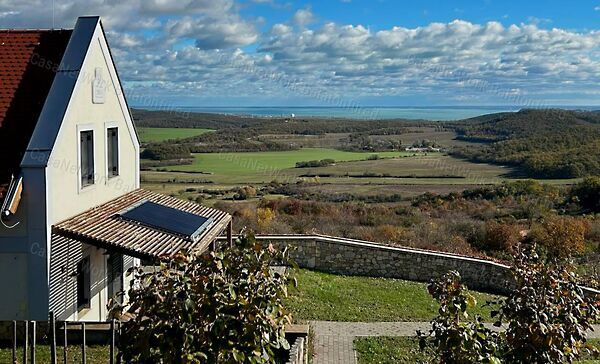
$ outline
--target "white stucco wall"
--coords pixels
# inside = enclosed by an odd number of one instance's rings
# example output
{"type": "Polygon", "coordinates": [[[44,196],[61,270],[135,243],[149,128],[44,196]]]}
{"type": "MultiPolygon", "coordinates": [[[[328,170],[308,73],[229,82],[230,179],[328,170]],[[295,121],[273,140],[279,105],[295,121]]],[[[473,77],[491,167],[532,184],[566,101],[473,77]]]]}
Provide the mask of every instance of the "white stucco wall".
{"type": "Polygon", "coordinates": [[[129,115],[119,97],[121,90],[114,69],[110,66],[111,60],[100,28],[98,28],[89,50],[55,144],[51,154],[47,169],[49,208],[47,222],[51,225],[66,219],[90,208],[108,201],[139,187],[139,149],[130,123],[127,119],[129,115]],[[94,153],[95,181],[94,185],[80,188],[79,146],[81,130],[93,130],[94,138],[94,153]],[[118,127],[119,151],[119,176],[111,178],[107,177],[107,140],[106,131],[107,127],[118,127]],[[106,85],[106,95],[104,104],[93,104],[92,99],[92,83],[96,69],[100,69],[106,85]]]}
{"type": "MultiPolygon", "coordinates": [[[[36,132],[42,145],[38,154],[34,151],[28,162],[21,165],[24,178],[23,197],[17,214],[13,220],[20,223],[14,229],[0,228],[0,272],[5,279],[0,279],[0,291],[12,293],[0,300],[0,320],[27,319],[43,320],[47,318],[49,303],[50,239],[52,225],[88,209],[106,202],[139,187],[139,147],[133,126],[99,21],[98,22],[60,128],[52,147],[47,167],[40,163],[45,152],[44,142],[53,139],[44,137],[52,124],[62,122],[53,113],[47,113],[44,128],[36,127],[36,132]],[[94,130],[95,185],[80,189],[79,160],[79,131],[82,127],[94,130]],[[119,177],[107,178],[106,147],[106,127],[118,127],[119,153],[119,177]],[[92,83],[95,77],[96,69],[100,69],[104,82],[105,98],[104,103],[92,103],[92,83]],[[15,273],[11,278],[9,272],[15,273]]],[[[107,257],[104,250],[84,245],[82,253],[91,257],[92,282],[92,308],[70,316],[71,320],[102,320],[106,319],[107,279],[107,257]]],[[[63,273],[71,278],[73,271],[63,273]]],[[[97,20],[87,19],[86,24],[97,20]]]]}
{"type": "MultiPolygon", "coordinates": [[[[139,148],[132,123],[122,97],[120,87],[101,28],[98,26],[87,54],[59,133],[50,157],[46,171],[48,190],[48,227],[93,207],[102,204],[139,187],[139,148]],[[80,130],[93,130],[95,181],[92,186],[80,187],[80,130]],[[108,178],[107,167],[107,138],[106,131],[108,127],[118,127],[119,157],[119,177],[108,178]],[[92,83],[99,68],[105,85],[105,102],[100,104],[93,103],[92,94],[92,83]]],[[[106,320],[107,288],[107,257],[104,250],[85,245],[83,255],[91,257],[91,273],[92,299],[90,308],[72,315],[69,320],[106,320]]]]}

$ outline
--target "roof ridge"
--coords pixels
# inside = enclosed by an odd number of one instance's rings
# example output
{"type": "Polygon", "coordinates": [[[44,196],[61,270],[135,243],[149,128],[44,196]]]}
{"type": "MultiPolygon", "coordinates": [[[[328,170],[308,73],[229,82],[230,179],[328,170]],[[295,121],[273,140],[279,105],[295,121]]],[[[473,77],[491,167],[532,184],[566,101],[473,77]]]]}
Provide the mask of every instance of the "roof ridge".
{"type": "Polygon", "coordinates": [[[0,28],[0,32],[7,32],[5,33],[14,32],[54,32],[67,31],[71,31],[74,29],[72,28],[0,28]]]}

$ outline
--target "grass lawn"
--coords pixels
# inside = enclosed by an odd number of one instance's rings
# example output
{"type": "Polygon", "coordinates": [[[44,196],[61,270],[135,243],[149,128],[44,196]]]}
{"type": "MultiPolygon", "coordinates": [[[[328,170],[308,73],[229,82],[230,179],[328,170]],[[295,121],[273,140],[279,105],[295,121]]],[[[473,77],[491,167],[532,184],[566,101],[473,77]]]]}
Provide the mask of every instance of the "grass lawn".
{"type": "MultiPolygon", "coordinates": [[[[287,301],[287,307],[291,310],[295,321],[316,320],[367,322],[388,321],[429,321],[436,315],[439,306],[430,296],[426,290],[426,284],[395,279],[364,277],[353,277],[336,275],[300,269],[296,273],[298,287],[290,289],[290,296],[287,301]]],[[[486,301],[495,298],[491,295],[474,292],[479,305],[471,312],[480,314],[484,317],[489,317],[491,306],[481,307],[486,301]]]]}
{"type": "MultiPolygon", "coordinates": [[[[358,364],[393,364],[426,362],[427,356],[419,350],[418,340],[416,338],[404,337],[366,337],[362,338],[358,338],[354,340],[354,345],[358,355],[358,364]]],[[[590,356],[586,356],[580,363],[600,363],[600,360],[593,360],[590,356]]],[[[594,345],[600,348],[600,341],[596,340],[589,340],[594,345]]]]}
{"type": "Polygon", "coordinates": [[[163,141],[173,139],[178,139],[196,136],[209,132],[214,131],[210,129],[192,128],[160,128],[138,127],[137,130],[139,138],[142,143],[163,141]]]}
{"type": "MultiPolygon", "coordinates": [[[[86,349],[86,363],[95,364],[105,364],[109,362],[109,346],[88,346],[86,349]]],[[[36,362],[41,363],[50,363],[50,347],[46,345],[36,345],[36,362]]],[[[69,346],[68,351],[68,363],[78,364],[81,363],[81,346],[69,346]]],[[[0,363],[12,363],[12,348],[1,347],[0,350],[0,363]]],[[[62,346],[59,345],[57,352],[58,363],[63,363],[63,351],[62,346]]],[[[18,349],[18,362],[21,363],[23,356],[23,349],[22,344],[18,349]]],[[[28,354],[28,360],[31,360],[30,351],[28,354]]]]}

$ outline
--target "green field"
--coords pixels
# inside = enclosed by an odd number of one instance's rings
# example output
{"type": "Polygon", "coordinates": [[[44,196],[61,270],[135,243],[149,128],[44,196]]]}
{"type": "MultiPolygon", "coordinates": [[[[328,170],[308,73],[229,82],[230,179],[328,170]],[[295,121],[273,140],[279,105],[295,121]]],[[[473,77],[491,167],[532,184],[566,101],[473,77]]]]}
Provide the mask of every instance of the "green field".
{"type": "Polygon", "coordinates": [[[174,172],[201,173],[203,179],[219,184],[267,183],[274,180],[282,182],[295,182],[304,175],[321,175],[320,179],[322,183],[345,184],[453,184],[467,184],[500,183],[512,170],[508,168],[486,164],[478,164],[454,158],[440,153],[418,154],[406,152],[383,152],[375,153],[349,152],[325,148],[305,148],[300,150],[273,152],[224,153],[202,153],[194,154],[194,162],[189,165],[178,165],[163,167],[172,177],[174,172]],[[295,162],[326,159],[327,158],[335,159],[338,163],[328,167],[306,168],[295,168],[295,162]],[[366,160],[371,154],[378,154],[380,160],[366,160]],[[364,174],[373,174],[378,176],[369,177],[364,174]]]}
{"type": "Polygon", "coordinates": [[[160,128],[138,127],[137,130],[139,138],[141,143],[157,142],[174,139],[178,139],[191,137],[203,134],[209,132],[214,131],[210,129],[192,128],[160,128]]]}
{"type": "MultiPolygon", "coordinates": [[[[427,355],[419,350],[418,338],[404,337],[363,337],[354,339],[354,346],[357,352],[358,364],[409,364],[421,362],[429,362],[427,355]]],[[[600,359],[595,360],[589,355],[584,355],[583,360],[577,363],[600,363],[600,359]]],[[[600,345],[600,340],[590,340],[591,344],[597,347],[600,345]]]]}
{"type": "Polygon", "coordinates": [[[412,155],[405,152],[385,152],[373,153],[347,152],[333,149],[319,148],[306,148],[301,150],[269,152],[214,153],[194,153],[194,162],[190,165],[179,165],[165,167],[170,171],[195,172],[209,173],[225,179],[221,182],[231,181],[232,177],[235,181],[244,182],[269,182],[275,179],[284,179],[288,177],[294,177],[307,172],[311,168],[294,168],[297,162],[325,159],[329,158],[338,161],[353,161],[364,160],[374,153],[384,158],[412,155]]]}
{"type": "MultiPolygon", "coordinates": [[[[433,300],[427,291],[426,284],[396,279],[344,276],[330,274],[301,269],[296,272],[298,287],[290,289],[290,296],[286,303],[287,308],[291,310],[295,321],[314,320],[366,322],[391,321],[430,321],[437,313],[439,304],[433,300]]],[[[485,317],[490,317],[489,313],[493,308],[489,306],[482,307],[485,302],[495,296],[474,292],[479,305],[472,310],[472,314],[479,314],[485,317]]]]}

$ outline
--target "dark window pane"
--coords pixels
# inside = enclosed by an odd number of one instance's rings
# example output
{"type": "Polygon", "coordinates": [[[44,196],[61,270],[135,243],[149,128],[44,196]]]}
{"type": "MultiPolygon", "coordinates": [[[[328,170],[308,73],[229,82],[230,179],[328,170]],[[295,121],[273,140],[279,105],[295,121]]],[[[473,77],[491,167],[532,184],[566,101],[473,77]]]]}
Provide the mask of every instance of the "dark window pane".
{"type": "Polygon", "coordinates": [[[118,155],[118,128],[108,128],[107,131],[107,154],[108,172],[108,176],[110,177],[119,176],[118,155]]]}
{"type": "Polygon", "coordinates": [[[81,169],[81,183],[83,187],[94,184],[94,156],[93,135],[93,131],[82,131],[80,137],[81,169]]]}
{"type": "Polygon", "coordinates": [[[90,270],[90,260],[89,256],[84,258],[78,263],[77,268],[77,303],[79,309],[84,308],[90,308],[91,291],[90,270]]]}

